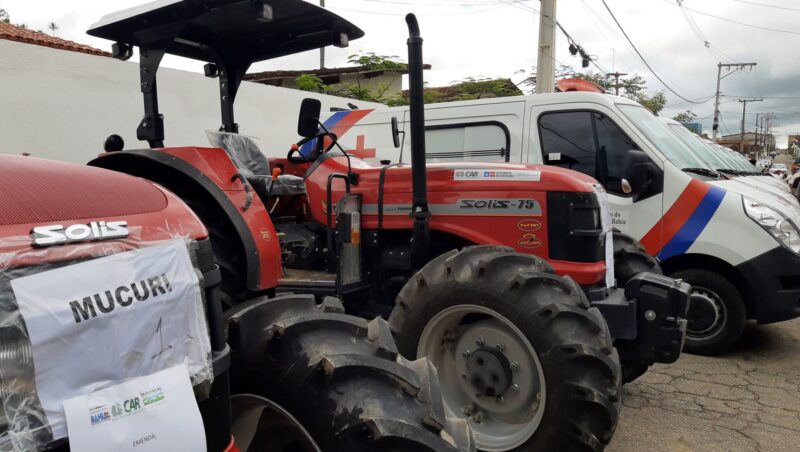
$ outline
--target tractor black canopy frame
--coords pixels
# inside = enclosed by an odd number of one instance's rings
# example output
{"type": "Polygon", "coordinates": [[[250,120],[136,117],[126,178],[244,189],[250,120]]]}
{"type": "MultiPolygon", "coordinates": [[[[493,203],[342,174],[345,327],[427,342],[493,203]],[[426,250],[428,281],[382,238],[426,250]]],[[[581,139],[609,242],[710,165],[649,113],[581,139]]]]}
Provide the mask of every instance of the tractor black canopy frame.
{"type": "Polygon", "coordinates": [[[252,63],[331,45],[343,47],[351,40],[363,37],[363,31],[334,13],[300,0],[160,0],[145,5],[106,16],[88,30],[88,34],[114,41],[112,56],[124,60],[131,58],[134,45],[140,49],[140,87],[143,94],[145,114],[137,130],[137,139],[148,141],[151,148],[163,147],[164,133],[163,115],[159,113],[156,80],[156,74],[164,55],[169,54],[207,62],[205,72],[206,76],[219,78],[222,125],[220,131],[238,133],[238,126],[235,122],[233,106],[239,87],[246,72],[252,63]]]}

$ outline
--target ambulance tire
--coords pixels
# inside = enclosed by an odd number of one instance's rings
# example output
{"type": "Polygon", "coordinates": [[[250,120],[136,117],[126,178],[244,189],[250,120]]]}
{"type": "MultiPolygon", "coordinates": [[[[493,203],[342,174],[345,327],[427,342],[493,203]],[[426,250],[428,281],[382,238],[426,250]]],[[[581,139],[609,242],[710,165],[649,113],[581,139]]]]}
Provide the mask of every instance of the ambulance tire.
{"type": "MultiPolygon", "coordinates": [[[[427,359],[409,361],[400,356],[386,321],[378,318],[371,321],[345,314],[341,301],[328,297],[319,306],[312,295],[283,294],[272,298],[263,297],[243,303],[234,312],[258,309],[257,320],[247,326],[244,314],[240,319],[234,314],[228,316],[229,340],[232,345],[232,389],[235,394],[253,394],[238,401],[253,401],[260,397],[274,403],[289,413],[322,451],[342,451],[365,452],[371,451],[448,452],[476,450],[466,421],[445,418],[436,369],[427,359]],[[237,353],[237,349],[250,336],[260,345],[237,353]]],[[[248,423],[234,420],[234,426],[248,423]]]]}
{"type": "Polygon", "coordinates": [[[601,451],[613,437],[620,411],[621,373],[617,351],[612,345],[609,331],[600,312],[590,306],[581,288],[570,278],[557,276],[547,262],[535,256],[515,252],[512,248],[499,246],[472,246],[436,257],[410,278],[399,294],[389,321],[401,352],[408,358],[427,356],[438,368],[446,409],[449,415],[469,420],[479,449],[497,451],[601,451]]]}
{"type": "Polygon", "coordinates": [[[675,272],[670,276],[677,279],[681,279],[692,286],[692,293],[687,317],[688,323],[686,339],[684,347],[685,352],[701,355],[717,355],[728,351],[736,342],[740,338],[746,324],[746,311],[744,302],[740,293],[734,284],[720,274],[705,269],[691,268],[675,272]]]}
{"type": "Polygon", "coordinates": [[[643,272],[649,272],[663,275],[663,272],[656,258],[648,254],[643,246],[632,237],[614,229],[613,234],[614,262],[614,272],[618,287],[624,288],[628,281],[637,274],[643,272]]]}

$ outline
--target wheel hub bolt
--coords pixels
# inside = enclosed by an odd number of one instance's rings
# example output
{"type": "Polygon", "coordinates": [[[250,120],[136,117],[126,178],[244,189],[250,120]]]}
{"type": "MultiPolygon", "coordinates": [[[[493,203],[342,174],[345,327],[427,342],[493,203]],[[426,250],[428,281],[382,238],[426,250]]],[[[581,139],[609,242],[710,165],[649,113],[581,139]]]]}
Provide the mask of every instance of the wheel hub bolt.
{"type": "Polygon", "coordinates": [[[469,359],[471,355],[471,351],[469,350],[464,350],[462,353],[462,357],[469,359]]]}
{"type": "Polygon", "coordinates": [[[650,322],[654,321],[655,320],[657,316],[655,312],[652,310],[647,310],[644,314],[645,319],[650,322]]]}
{"type": "Polygon", "coordinates": [[[479,412],[472,416],[473,421],[477,423],[481,423],[483,419],[483,413],[481,412],[479,412]]]}
{"type": "Polygon", "coordinates": [[[485,344],[485,340],[482,338],[477,338],[475,342],[477,346],[483,346],[485,344]]]}
{"type": "Polygon", "coordinates": [[[517,384],[512,384],[510,387],[511,391],[515,392],[519,392],[519,385],[517,384]]]}
{"type": "Polygon", "coordinates": [[[501,396],[497,396],[495,399],[496,404],[501,405],[504,403],[504,398],[501,394],[501,396]]]}
{"type": "Polygon", "coordinates": [[[464,406],[462,410],[463,414],[467,415],[468,416],[472,415],[474,411],[474,408],[472,404],[471,404],[464,406]]]}
{"type": "Polygon", "coordinates": [[[514,372],[518,372],[520,368],[519,363],[515,362],[512,362],[510,365],[510,367],[514,372]]]}
{"type": "Polygon", "coordinates": [[[497,350],[503,352],[505,347],[503,343],[502,342],[497,344],[495,346],[497,350]]]}

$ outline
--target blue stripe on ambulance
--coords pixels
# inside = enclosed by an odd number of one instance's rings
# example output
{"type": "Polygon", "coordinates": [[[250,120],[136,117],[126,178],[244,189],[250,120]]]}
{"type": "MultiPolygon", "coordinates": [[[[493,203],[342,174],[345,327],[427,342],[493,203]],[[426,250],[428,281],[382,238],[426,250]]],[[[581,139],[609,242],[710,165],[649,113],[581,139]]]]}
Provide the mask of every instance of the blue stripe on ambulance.
{"type": "MultiPolygon", "coordinates": [[[[324,127],[330,131],[350,112],[348,111],[340,111],[336,112],[323,123],[324,127]]],[[[304,156],[308,157],[311,154],[312,150],[316,148],[317,139],[313,139],[303,145],[300,149],[300,153],[304,156]]]]}
{"type": "Polygon", "coordinates": [[[661,261],[677,255],[684,254],[691,246],[710,221],[724,198],[726,191],[718,187],[712,186],[695,210],[679,231],[662,249],[658,256],[661,261]]]}

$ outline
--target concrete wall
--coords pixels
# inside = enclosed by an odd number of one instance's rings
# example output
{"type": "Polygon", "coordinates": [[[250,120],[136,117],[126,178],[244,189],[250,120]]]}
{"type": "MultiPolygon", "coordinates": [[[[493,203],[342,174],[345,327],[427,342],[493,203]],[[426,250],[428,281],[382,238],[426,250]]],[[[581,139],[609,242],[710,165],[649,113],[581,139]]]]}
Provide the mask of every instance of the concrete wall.
{"type": "MultiPolygon", "coordinates": [[[[109,134],[116,133],[124,138],[127,149],[146,147],[146,143],[136,140],[135,129],[143,114],[142,99],[139,89],[138,64],[109,58],[8,41],[0,39],[0,153],[15,154],[29,153],[33,156],[80,163],[86,162],[102,151],[103,142],[109,134]]],[[[366,109],[376,104],[245,82],[240,89],[236,105],[236,117],[241,133],[261,137],[271,156],[285,155],[291,144],[298,138],[295,132],[300,102],[305,97],[316,97],[323,101],[323,112],[333,106],[347,108],[348,101],[366,109]]],[[[158,78],[160,111],[165,115],[165,146],[195,145],[206,146],[205,129],[218,130],[220,119],[217,79],[207,79],[201,74],[162,68],[158,78]]]]}

